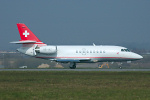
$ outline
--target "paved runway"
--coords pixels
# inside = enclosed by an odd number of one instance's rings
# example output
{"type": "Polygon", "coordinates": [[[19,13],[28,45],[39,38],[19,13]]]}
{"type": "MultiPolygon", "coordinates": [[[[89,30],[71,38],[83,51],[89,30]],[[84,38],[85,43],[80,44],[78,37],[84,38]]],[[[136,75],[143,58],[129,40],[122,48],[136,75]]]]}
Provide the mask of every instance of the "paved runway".
{"type": "Polygon", "coordinates": [[[0,69],[0,71],[112,71],[116,72],[127,71],[150,71],[150,69],[0,69]]]}

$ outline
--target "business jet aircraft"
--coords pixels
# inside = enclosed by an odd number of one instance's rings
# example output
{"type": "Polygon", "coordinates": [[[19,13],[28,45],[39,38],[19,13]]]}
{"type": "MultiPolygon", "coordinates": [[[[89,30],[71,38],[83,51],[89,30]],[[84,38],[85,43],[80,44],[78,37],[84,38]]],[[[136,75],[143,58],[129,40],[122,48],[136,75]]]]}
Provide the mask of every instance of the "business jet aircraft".
{"type": "Polygon", "coordinates": [[[131,61],[138,60],[143,58],[142,56],[132,52],[127,49],[127,48],[119,46],[101,46],[103,45],[96,46],[94,43],[93,46],[88,46],[82,45],[84,46],[79,46],[67,45],[69,46],[63,45],[59,46],[53,45],[48,45],[40,41],[25,24],[21,23],[18,23],[17,25],[21,39],[21,40],[15,42],[11,42],[11,43],[22,44],[22,47],[18,49],[16,49],[20,52],[30,56],[37,57],[35,58],[50,59],[48,60],[64,63],[70,63],[69,67],[72,69],[75,69],[76,67],[76,63],[87,63],[106,62],[114,62],[131,61]]]}

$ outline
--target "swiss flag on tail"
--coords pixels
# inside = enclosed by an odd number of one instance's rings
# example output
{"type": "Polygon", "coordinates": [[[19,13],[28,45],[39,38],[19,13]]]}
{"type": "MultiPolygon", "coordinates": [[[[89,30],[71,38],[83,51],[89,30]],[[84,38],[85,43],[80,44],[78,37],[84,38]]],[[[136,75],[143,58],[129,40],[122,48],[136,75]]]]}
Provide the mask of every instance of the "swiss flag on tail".
{"type": "Polygon", "coordinates": [[[18,30],[21,38],[21,41],[31,40],[32,41],[41,42],[33,33],[25,24],[21,23],[17,23],[18,30]]]}
{"type": "Polygon", "coordinates": [[[47,44],[45,44],[38,39],[33,33],[25,24],[21,23],[17,23],[18,30],[21,38],[21,40],[12,42],[9,43],[23,44],[23,46],[33,46],[34,44],[38,44],[38,46],[43,46],[47,44]]]}

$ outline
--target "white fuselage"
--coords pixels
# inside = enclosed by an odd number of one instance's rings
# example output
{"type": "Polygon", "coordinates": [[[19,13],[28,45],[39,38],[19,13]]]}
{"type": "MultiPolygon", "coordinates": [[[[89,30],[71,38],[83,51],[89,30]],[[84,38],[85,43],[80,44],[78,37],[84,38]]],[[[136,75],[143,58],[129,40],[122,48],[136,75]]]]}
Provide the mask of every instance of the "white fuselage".
{"type": "Polygon", "coordinates": [[[82,63],[103,62],[110,62],[119,61],[117,62],[123,61],[127,61],[138,60],[142,58],[144,58],[143,57],[135,53],[131,52],[126,48],[118,46],[95,46],[95,44],[92,45],[94,46],[71,46],[73,45],[67,46],[61,46],[47,45],[45,44],[36,37],[35,35],[25,24],[21,23],[17,23],[18,30],[21,38],[21,40],[12,42],[10,43],[22,44],[22,47],[16,50],[27,55],[37,57],[35,58],[40,58],[47,59],[58,62],[67,63],[69,62],[70,64],[69,68],[74,69],[76,68],[76,63],[82,63]]]}
{"type": "MultiPolygon", "coordinates": [[[[142,58],[144,58],[143,57],[135,53],[128,51],[127,48],[118,46],[56,46],[57,52],[55,53],[50,54],[38,53],[34,56],[37,58],[49,59],[52,60],[60,62],[75,62],[79,63],[86,62],[102,62],[106,61],[111,62],[116,61],[120,62],[121,61],[129,61],[138,60],[142,58]]],[[[32,46],[31,48],[26,50],[21,48],[17,50],[28,55],[27,51],[30,52],[29,50],[31,50],[32,53],[32,46]]],[[[29,54],[30,55],[33,53],[29,54]]]]}

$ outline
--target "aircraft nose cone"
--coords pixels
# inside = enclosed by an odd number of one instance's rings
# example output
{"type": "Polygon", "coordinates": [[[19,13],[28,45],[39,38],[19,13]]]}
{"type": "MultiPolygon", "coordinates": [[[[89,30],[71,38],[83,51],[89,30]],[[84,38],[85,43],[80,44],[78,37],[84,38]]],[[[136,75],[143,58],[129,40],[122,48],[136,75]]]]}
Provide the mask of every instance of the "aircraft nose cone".
{"type": "Polygon", "coordinates": [[[139,59],[142,59],[143,58],[140,54],[139,57],[139,59]]]}
{"type": "Polygon", "coordinates": [[[142,59],[143,57],[141,55],[137,54],[136,55],[135,57],[138,59],[142,59]]]}

